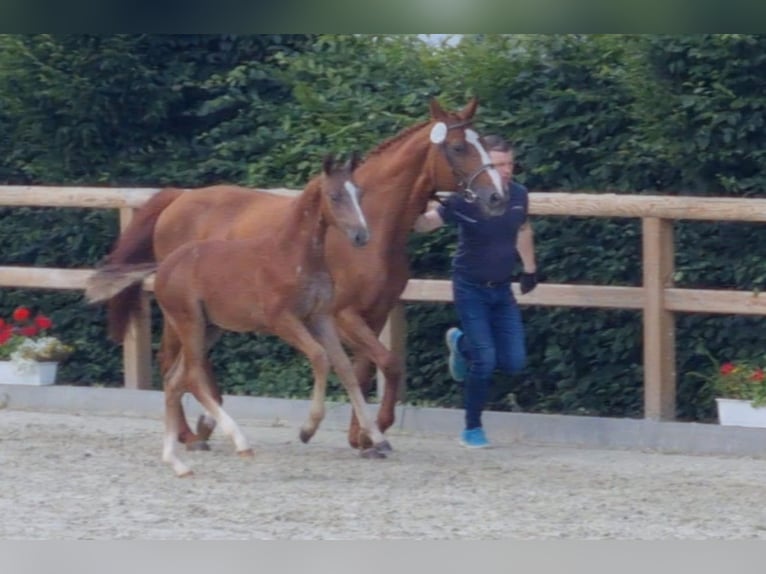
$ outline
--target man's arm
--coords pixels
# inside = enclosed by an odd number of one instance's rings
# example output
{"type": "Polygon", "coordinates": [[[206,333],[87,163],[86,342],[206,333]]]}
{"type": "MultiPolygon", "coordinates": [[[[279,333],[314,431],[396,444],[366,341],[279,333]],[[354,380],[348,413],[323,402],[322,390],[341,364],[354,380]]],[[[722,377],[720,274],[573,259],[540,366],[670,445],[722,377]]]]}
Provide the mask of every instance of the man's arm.
{"type": "Polygon", "coordinates": [[[516,247],[522,262],[524,273],[535,273],[537,269],[534,245],[534,234],[530,222],[526,221],[520,228],[518,234],[516,247]]]}
{"type": "Polygon", "coordinates": [[[417,217],[413,226],[414,231],[419,232],[430,232],[444,225],[444,222],[437,209],[429,204],[429,209],[417,217]]]}

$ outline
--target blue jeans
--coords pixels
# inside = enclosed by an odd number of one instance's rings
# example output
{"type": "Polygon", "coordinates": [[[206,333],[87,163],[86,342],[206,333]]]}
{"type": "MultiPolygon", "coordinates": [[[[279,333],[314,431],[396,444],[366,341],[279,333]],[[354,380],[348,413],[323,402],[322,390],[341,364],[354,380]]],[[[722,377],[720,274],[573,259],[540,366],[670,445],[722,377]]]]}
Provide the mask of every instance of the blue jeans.
{"type": "Polygon", "coordinates": [[[519,373],[525,366],[527,361],[524,329],[520,309],[508,284],[489,287],[455,277],[453,281],[454,302],[464,336],[459,341],[460,349],[469,363],[465,382],[464,395],[466,429],[481,427],[481,415],[486,402],[493,372],[497,369],[510,374],[519,373]]]}

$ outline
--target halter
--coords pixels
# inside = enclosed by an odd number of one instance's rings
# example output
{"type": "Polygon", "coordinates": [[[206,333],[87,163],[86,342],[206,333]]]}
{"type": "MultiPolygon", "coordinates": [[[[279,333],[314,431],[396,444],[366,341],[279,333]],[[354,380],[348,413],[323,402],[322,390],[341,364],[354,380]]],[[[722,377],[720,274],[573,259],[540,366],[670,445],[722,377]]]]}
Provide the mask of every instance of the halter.
{"type": "Polygon", "coordinates": [[[494,168],[493,164],[489,161],[489,155],[479,146],[478,134],[472,130],[465,132],[466,139],[469,144],[476,146],[485,162],[470,174],[466,174],[457,169],[451,156],[444,144],[448,131],[454,129],[461,128],[471,124],[470,119],[449,125],[443,122],[438,122],[433,126],[430,136],[432,143],[439,146],[457,180],[457,191],[467,203],[474,203],[479,196],[472,190],[472,186],[477,177],[483,172],[494,168]]]}

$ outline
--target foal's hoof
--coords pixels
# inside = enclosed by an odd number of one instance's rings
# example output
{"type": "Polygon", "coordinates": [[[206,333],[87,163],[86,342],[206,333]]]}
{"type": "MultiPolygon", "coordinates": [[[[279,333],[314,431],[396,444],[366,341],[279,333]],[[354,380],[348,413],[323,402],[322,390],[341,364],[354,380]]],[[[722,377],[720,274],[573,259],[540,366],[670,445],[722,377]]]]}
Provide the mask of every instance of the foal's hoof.
{"type": "Polygon", "coordinates": [[[365,450],[375,448],[374,444],[367,434],[360,432],[358,439],[359,448],[365,450]]]}
{"type": "Polygon", "coordinates": [[[198,440],[191,442],[185,444],[187,451],[211,451],[209,444],[205,441],[198,440]]]}
{"type": "Polygon", "coordinates": [[[253,458],[255,455],[254,451],[252,448],[250,448],[240,451],[236,453],[242,458],[253,458]]]}
{"type": "Polygon", "coordinates": [[[301,429],[299,433],[299,437],[300,439],[304,444],[309,442],[313,436],[314,434],[315,433],[302,429],[301,429]]]}
{"type": "Polygon", "coordinates": [[[177,474],[178,479],[179,478],[188,478],[194,476],[194,472],[192,470],[188,470],[177,474]]]}

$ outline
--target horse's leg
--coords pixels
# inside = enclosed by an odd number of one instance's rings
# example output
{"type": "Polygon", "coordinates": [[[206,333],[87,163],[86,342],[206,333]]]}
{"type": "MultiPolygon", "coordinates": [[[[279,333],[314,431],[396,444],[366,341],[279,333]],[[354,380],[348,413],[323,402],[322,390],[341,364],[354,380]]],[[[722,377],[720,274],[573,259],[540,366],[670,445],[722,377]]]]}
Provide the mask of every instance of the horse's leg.
{"type": "MultiPolygon", "coordinates": [[[[395,421],[395,408],[399,387],[404,371],[401,358],[394,354],[381,343],[376,333],[361,316],[351,310],[344,310],[338,316],[338,327],[343,337],[352,342],[355,348],[356,372],[360,384],[369,387],[371,379],[369,362],[365,363],[359,356],[362,353],[382,371],[385,379],[384,391],[377,419],[378,428],[384,433],[395,421]]],[[[358,422],[353,416],[349,428],[348,439],[351,446],[358,447],[360,440],[364,446],[365,438],[359,434],[358,422]]],[[[378,330],[382,329],[382,323],[378,330]]]]}
{"type": "MultiPolygon", "coordinates": [[[[289,315],[280,319],[273,333],[305,355],[310,362],[314,378],[314,382],[308,420],[302,425],[299,436],[302,442],[306,443],[313,437],[325,415],[325,401],[327,381],[330,369],[330,361],[325,350],[301,320],[294,316],[289,315]]],[[[312,325],[312,330],[316,330],[316,326],[312,325]]]]}
{"type": "MultiPolygon", "coordinates": [[[[374,365],[370,360],[359,348],[354,348],[352,352],[353,361],[352,362],[355,376],[360,385],[363,396],[367,397],[375,371],[374,365]]],[[[359,422],[353,409],[351,413],[351,418],[347,434],[347,439],[350,446],[355,449],[360,448],[366,449],[372,446],[371,440],[361,432],[359,422]]]]}
{"type": "Polygon", "coordinates": [[[386,452],[391,451],[390,445],[367,412],[367,405],[350,361],[341,344],[334,320],[331,316],[322,316],[317,319],[317,336],[327,352],[331,363],[348,394],[357,420],[361,428],[361,432],[371,440],[373,446],[362,451],[362,455],[366,457],[384,457],[386,452]]]}

